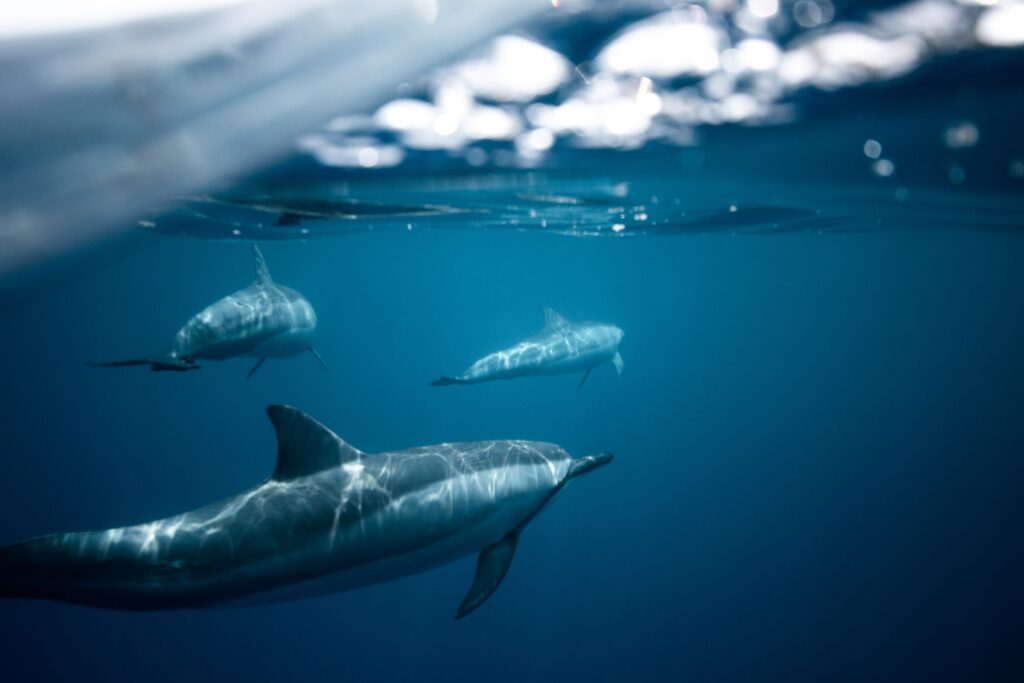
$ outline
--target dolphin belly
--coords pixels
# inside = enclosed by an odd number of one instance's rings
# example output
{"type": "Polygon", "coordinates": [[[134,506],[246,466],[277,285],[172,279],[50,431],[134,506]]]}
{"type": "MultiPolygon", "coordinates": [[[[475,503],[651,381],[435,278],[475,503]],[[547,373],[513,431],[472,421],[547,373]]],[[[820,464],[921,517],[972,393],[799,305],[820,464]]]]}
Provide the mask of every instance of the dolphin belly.
{"type": "Polygon", "coordinates": [[[222,360],[247,355],[260,345],[287,331],[285,327],[268,315],[252,316],[222,306],[212,314],[207,310],[189,321],[175,337],[173,348],[177,356],[195,359],[222,360]]]}
{"type": "Polygon", "coordinates": [[[195,347],[184,356],[194,360],[224,360],[241,357],[250,357],[252,353],[262,342],[257,339],[243,338],[220,341],[216,343],[195,347]]]}
{"type": "Polygon", "coordinates": [[[397,578],[447,564],[491,545],[522,525],[547,504],[568,472],[568,459],[557,463],[541,462],[474,471],[439,480],[390,501],[388,505],[343,527],[335,528],[309,544],[307,552],[294,554],[279,566],[266,568],[270,573],[281,574],[274,580],[282,584],[280,588],[251,595],[228,604],[266,604],[339,592],[397,578]],[[297,581],[295,569],[317,563],[324,547],[331,547],[331,557],[317,576],[297,581]]]}
{"type": "Polygon", "coordinates": [[[307,351],[311,348],[313,333],[312,329],[306,328],[304,329],[290,329],[238,354],[248,357],[259,358],[283,358],[298,355],[307,351]]]}
{"type": "Polygon", "coordinates": [[[601,349],[581,354],[567,354],[538,365],[533,374],[546,375],[569,374],[590,369],[611,360],[615,353],[615,349],[601,349]]]}
{"type": "Polygon", "coordinates": [[[501,508],[468,523],[442,538],[436,539],[432,533],[426,532],[418,544],[414,541],[406,548],[357,565],[326,573],[320,577],[287,584],[279,588],[256,593],[242,598],[221,603],[223,607],[259,606],[334,594],[400,578],[445,565],[476,553],[499,540],[519,526],[546,503],[550,495],[539,497],[525,496],[518,506],[504,500],[501,508]]]}

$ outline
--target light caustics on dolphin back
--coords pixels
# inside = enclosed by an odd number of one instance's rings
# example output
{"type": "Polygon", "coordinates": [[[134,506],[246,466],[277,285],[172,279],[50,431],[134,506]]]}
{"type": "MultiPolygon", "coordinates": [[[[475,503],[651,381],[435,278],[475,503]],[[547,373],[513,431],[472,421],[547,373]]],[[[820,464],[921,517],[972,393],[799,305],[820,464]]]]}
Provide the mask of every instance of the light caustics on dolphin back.
{"type": "Polygon", "coordinates": [[[269,603],[333,593],[418,572],[479,552],[476,576],[456,615],[461,618],[478,607],[494,592],[507,572],[521,531],[570,480],[610,461],[610,453],[574,459],[555,444],[525,441],[451,443],[376,454],[363,453],[305,414],[286,405],[267,408],[278,437],[278,462],[272,475],[264,483],[235,497],[193,511],[148,523],[102,531],[55,534],[0,548],[0,597],[50,600],[125,610],[158,610],[269,603]]]}
{"type": "Polygon", "coordinates": [[[618,374],[622,372],[624,363],[618,349],[625,332],[615,325],[592,322],[571,322],[549,307],[543,307],[545,324],[540,333],[513,346],[490,354],[478,360],[460,376],[443,376],[432,382],[433,386],[461,385],[528,376],[583,373],[579,386],[583,386],[594,368],[606,362],[612,362],[618,374]]]}
{"type": "Polygon", "coordinates": [[[326,364],[310,343],[317,324],[316,314],[310,303],[298,292],[274,282],[259,247],[253,243],[254,280],[249,286],[219,300],[191,318],[177,333],[166,350],[160,354],[129,360],[91,364],[102,367],[115,367],[147,365],[154,371],[185,371],[199,368],[198,359],[221,360],[237,357],[257,358],[257,362],[248,373],[249,378],[271,357],[291,357],[308,351],[326,368],[326,364]]]}

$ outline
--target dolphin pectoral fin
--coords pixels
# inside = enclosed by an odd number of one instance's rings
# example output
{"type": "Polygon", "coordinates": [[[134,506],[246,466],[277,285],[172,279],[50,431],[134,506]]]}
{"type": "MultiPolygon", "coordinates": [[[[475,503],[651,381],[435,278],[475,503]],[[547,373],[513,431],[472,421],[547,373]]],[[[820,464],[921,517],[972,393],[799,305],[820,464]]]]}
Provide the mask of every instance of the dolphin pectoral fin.
{"type": "Polygon", "coordinates": [[[326,370],[328,366],[322,356],[318,353],[314,347],[310,346],[308,350],[319,362],[326,370]]]}
{"type": "Polygon", "coordinates": [[[266,358],[260,358],[249,371],[247,374],[246,379],[251,378],[260,367],[265,362],[266,358]]]}
{"type": "Polygon", "coordinates": [[[624,367],[624,362],[622,358],[621,353],[617,351],[612,359],[613,365],[614,365],[618,375],[621,375],[624,367]]]}
{"type": "Polygon", "coordinates": [[[483,604],[494,592],[498,587],[507,573],[515,552],[519,535],[518,528],[510,533],[501,540],[483,549],[478,557],[475,577],[470,588],[459,607],[455,617],[459,619],[469,614],[483,604]]]}
{"type": "Polygon", "coordinates": [[[589,377],[593,368],[588,368],[584,373],[578,385],[578,388],[582,388],[582,387],[589,377]]]}

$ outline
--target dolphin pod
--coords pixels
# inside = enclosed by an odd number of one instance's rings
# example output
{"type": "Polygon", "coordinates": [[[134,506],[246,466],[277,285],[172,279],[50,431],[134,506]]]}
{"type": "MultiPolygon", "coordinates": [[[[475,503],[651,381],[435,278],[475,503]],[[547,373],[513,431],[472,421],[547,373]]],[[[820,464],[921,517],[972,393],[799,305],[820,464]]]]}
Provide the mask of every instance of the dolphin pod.
{"type": "Polygon", "coordinates": [[[623,361],[618,349],[625,332],[615,325],[591,322],[570,322],[551,308],[544,307],[545,324],[541,332],[508,348],[490,354],[478,360],[459,376],[443,376],[431,383],[435,386],[472,384],[494,380],[541,375],[568,374],[583,371],[579,386],[583,386],[594,368],[608,361],[612,362],[618,374],[622,373],[623,361]]]}
{"type": "MultiPolygon", "coordinates": [[[[165,519],[99,531],[58,533],[0,547],[0,598],[49,600],[104,608],[145,611],[264,604],[339,592],[415,573],[478,553],[475,577],[455,615],[459,619],[482,605],[505,578],[523,528],[573,479],[611,461],[610,452],[574,459],[556,444],[514,440],[449,443],[374,454],[359,451],[305,413],[286,406],[270,406],[267,411],[277,435],[278,453],[275,470],[265,482],[234,497],[165,519]]],[[[199,368],[197,361],[247,357],[258,359],[249,376],[268,358],[294,356],[308,351],[324,363],[310,342],[318,320],[312,306],[300,293],[273,282],[258,246],[252,245],[256,279],[247,287],[212,304],[186,322],[163,353],[99,366],[149,365],[153,371],[185,371],[199,368]]],[[[621,375],[623,363],[618,347],[625,333],[613,324],[569,321],[545,307],[545,326],[538,335],[480,359],[459,377],[441,377],[434,385],[464,384],[526,376],[582,372],[581,387],[595,367],[610,361],[621,375]]]]}
{"type": "Polygon", "coordinates": [[[233,293],[210,305],[194,316],[180,329],[164,352],[150,357],[94,364],[103,367],[149,365],[153,371],[186,371],[200,368],[196,360],[221,360],[239,357],[257,358],[257,362],[247,374],[250,378],[267,358],[291,357],[309,351],[324,366],[324,361],[311,344],[311,340],[317,324],[316,314],[311,304],[298,292],[273,282],[259,247],[253,243],[252,250],[256,277],[248,287],[233,293]]]}
{"type": "Polygon", "coordinates": [[[362,453],[303,412],[282,405],[267,410],[278,437],[278,460],[271,478],[240,495],[176,516],[137,525],[98,531],[55,534],[0,548],[0,597],[49,600],[125,610],[164,610],[236,604],[262,604],[338,592],[428,569],[479,552],[475,577],[456,614],[458,619],[478,608],[496,590],[508,570],[522,529],[573,479],[611,461],[608,452],[574,459],[556,444],[527,441],[491,441],[443,444],[375,454],[362,453]]]}

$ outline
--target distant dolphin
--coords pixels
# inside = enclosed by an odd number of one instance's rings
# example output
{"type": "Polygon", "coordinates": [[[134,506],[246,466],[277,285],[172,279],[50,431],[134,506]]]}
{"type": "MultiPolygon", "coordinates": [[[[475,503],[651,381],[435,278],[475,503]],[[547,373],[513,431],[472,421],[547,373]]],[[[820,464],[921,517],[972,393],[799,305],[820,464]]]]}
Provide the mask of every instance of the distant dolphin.
{"type": "Polygon", "coordinates": [[[572,323],[549,307],[544,307],[545,326],[540,333],[509,348],[492,353],[478,360],[461,375],[456,377],[443,376],[431,383],[435,386],[471,384],[500,379],[509,379],[524,376],[566,374],[583,371],[579,387],[583,386],[594,367],[608,361],[613,363],[619,375],[623,370],[623,361],[618,349],[625,332],[615,325],[589,322],[572,323]]]}
{"type": "Polygon", "coordinates": [[[370,455],[354,448],[307,415],[291,407],[271,406],[267,411],[278,436],[277,466],[269,480],[240,495],[184,514],[140,525],[90,532],[55,534],[0,548],[0,597],[50,600],[124,610],[164,610],[228,604],[264,604],[337,592],[414,573],[479,552],[475,578],[456,614],[457,619],[476,609],[498,588],[510,565],[521,531],[571,479],[610,462],[613,455],[606,453],[573,459],[557,445],[530,441],[493,441],[436,445],[370,455]]]}
{"type": "Polygon", "coordinates": [[[122,361],[92,364],[103,367],[150,365],[153,371],[186,371],[200,368],[195,362],[200,359],[221,360],[238,357],[258,358],[248,374],[250,378],[267,358],[293,356],[309,351],[326,367],[322,358],[310,344],[317,322],[315,311],[309,302],[298,292],[273,282],[258,246],[253,243],[252,250],[255,268],[255,281],[247,287],[225,297],[206,308],[189,320],[178,332],[165,352],[151,357],[122,361]]]}

